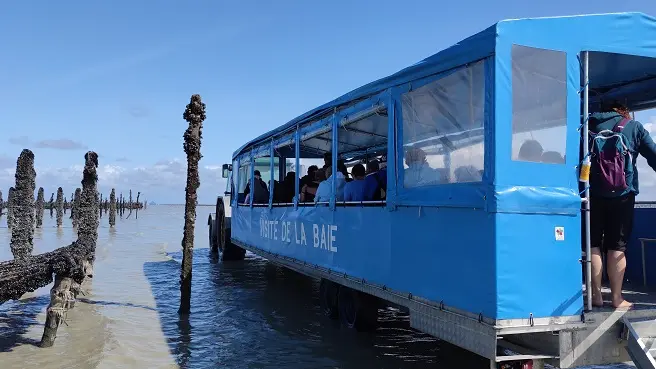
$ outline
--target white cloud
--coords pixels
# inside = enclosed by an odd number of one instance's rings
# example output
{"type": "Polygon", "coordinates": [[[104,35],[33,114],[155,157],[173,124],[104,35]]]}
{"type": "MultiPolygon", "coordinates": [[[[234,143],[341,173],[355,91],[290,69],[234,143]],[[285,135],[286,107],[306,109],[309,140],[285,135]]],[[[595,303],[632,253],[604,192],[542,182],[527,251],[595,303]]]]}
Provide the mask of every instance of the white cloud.
{"type": "MultiPolygon", "coordinates": [[[[166,161],[160,161],[150,166],[125,166],[113,164],[101,164],[98,169],[99,189],[104,196],[108,196],[112,188],[116,189],[117,196],[121,193],[127,197],[131,188],[135,199],[138,191],[142,193],[141,199],[151,200],[160,203],[184,203],[186,180],[186,162],[177,158],[166,161]]],[[[83,165],[77,164],[67,167],[59,168],[47,166],[39,166],[35,168],[37,173],[36,186],[44,188],[48,199],[50,193],[55,192],[60,185],[63,189],[65,196],[69,197],[76,187],[81,187],[83,165]]],[[[220,166],[214,165],[201,166],[200,171],[201,186],[198,191],[198,201],[202,204],[214,204],[217,195],[223,194],[226,187],[226,181],[221,176],[220,166]]],[[[3,191],[5,199],[8,188],[15,184],[14,171],[15,161],[6,160],[0,157],[0,187],[3,191]]]]}

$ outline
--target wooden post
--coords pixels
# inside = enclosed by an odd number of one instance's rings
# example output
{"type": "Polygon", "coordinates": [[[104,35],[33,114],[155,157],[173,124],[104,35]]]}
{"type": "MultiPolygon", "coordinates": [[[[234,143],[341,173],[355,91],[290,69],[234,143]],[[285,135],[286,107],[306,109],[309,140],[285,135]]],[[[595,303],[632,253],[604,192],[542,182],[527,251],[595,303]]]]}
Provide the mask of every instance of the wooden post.
{"type": "Polygon", "coordinates": [[[8,191],[7,204],[7,226],[10,230],[13,227],[14,217],[13,218],[14,210],[13,203],[14,187],[10,187],[8,191]]]}
{"type": "Polygon", "coordinates": [[[58,228],[62,227],[63,219],[63,215],[65,211],[63,194],[63,190],[60,186],[57,191],[56,206],[56,223],[58,228]]]}
{"type": "Polygon", "coordinates": [[[136,207],[135,218],[139,219],[138,218],[138,212],[141,206],[139,202],[140,192],[137,193],[136,203],[136,207]]]}
{"type": "Polygon", "coordinates": [[[48,207],[49,209],[50,215],[50,219],[51,217],[52,219],[55,206],[54,197],[55,194],[53,193],[52,192],[48,207]]]}
{"type": "Polygon", "coordinates": [[[186,195],[185,208],[185,216],[184,233],[182,241],[183,255],[181,270],[181,299],[179,311],[180,314],[190,314],[190,307],[192,276],[192,267],[194,240],[194,228],[196,217],[197,195],[197,190],[200,185],[198,166],[199,161],[202,157],[201,152],[202,124],[206,117],[205,109],[205,105],[201,100],[200,95],[195,94],[191,96],[190,102],[186,107],[183,117],[189,124],[189,125],[183,136],[184,140],[183,147],[187,157],[187,179],[185,191],[186,195]]]}
{"type": "Polygon", "coordinates": [[[73,282],[72,278],[57,276],[55,278],[55,282],[50,292],[51,301],[47,309],[47,313],[45,325],[40,345],[42,347],[51,347],[54,343],[59,325],[63,320],[67,310],[69,307],[69,301],[73,300],[71,289],[73,282]]]}
{"type": "Polygon", "coordinates": [[[39,187],[38,193],[35,206],[36,226],[37,228],[41,228],[43,223],[43,217],[45,202],[44,195],[44,191],[43,187],[39,187]]]}
{"type": "Polygon", "coordinates": [[[35,219],[35,213],[34,194],[36,173],[34,169],[34,154],[29,149],[24,149],[18,158],[15,176],[16,182],[12,200],[14,221],[11,238],[11,250],[15,260],[20,260],[25,259],[32,254],[33,246],[33,239],[35,219]]]}
{"type": "Polygon", "coordinates": [[[72,224],[73,228],[77,228],[79,224],[79,218],[78,214],[79,210],[79,206],[81,190],[80,188],[76,188],[75,192],[74,193],[73,201],[71,203],[71,212],[72,224]]]}
{"type": "Polygon", "coordinates": [[[99,216],[99,202],[97,190],[97,177],[98,155],[94,152],[90,151],[85,154],[85,167],[83,173],[82,188],[76,208],[76,217],[79,223],[78,236],[78,242],[82,243],[87,247],[92,258],[88,260],[92,265],[95,257],[95,249],[98,236],[99,216]]]}
{"type": "Polygon", "coordinates": [[[97,175],[98,157],[96,153],[90,151],[85,154],[85,165],[83,173],[82,189],[76,189],[77,201],[74,219],[79,219],[78,239],[75,244],[77,253],[81,251],[82,255],[68,255],[69,259],[80,258],[80,265],[76,266],[83,271],[82,279],[75,280],[75,268],[66,268],[55,275],[55,283],[51,291],[51,301],[47,311],[46,322],[41,342],[41,347],[51,347],[55,340],[58,327],[63,320],[65,312],[73,306],[75,298],[80,289],[80,285],[86,276],[92,276],[92,271],[98,234],[99,218],[97,184],[97,175]]]}
{"type": "Polygon", "coordinates": [[[1,189],[0,191],[0,217],[3,215],[3,211],[5,204],[3,200],[3,195],[1,189]]]}
{"type": "Polygon", "coordinates": [[[110,227],[115,227],[116,217],[116,199],[115,190],[113,187],[110,194],[109,211],[109,223],[110,227]]]}

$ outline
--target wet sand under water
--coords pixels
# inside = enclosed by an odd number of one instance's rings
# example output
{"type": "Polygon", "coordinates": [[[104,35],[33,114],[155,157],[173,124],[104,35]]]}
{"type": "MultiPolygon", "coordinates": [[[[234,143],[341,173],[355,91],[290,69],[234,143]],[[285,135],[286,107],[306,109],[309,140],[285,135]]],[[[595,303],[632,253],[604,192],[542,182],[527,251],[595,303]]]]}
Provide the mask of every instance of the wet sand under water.
{"type": "MultiPolygon", "coordinates": [[[[275,266],[250,253],[245,261],[222,264],[209,255],[206,220],[213,207],[199,207],[196,225],[191,316],[182,320],[177,313],[179,301],[180,243],[183,227],[183,206],[153,206],[128,219],[117,218],[117,229],[109,229],[107,214],[101,220],[94,278],[83,286],[86,292],[66,316],[67,325],[59,327],[57,340],[52,348],[42,349],[36,346],[42,336],[51,285],[0,306],[0,369],[27,368],[49,369],[56,368],[327,368],[490,368],[486,361],[409,328],[408,317],[393,309],[380,310],[381,327],[373,334],[355,333],[322,316],[318,308],[318,282],[275,266]]],[[[46,210],[43,228],[35,232],[35,254],[69,244],[75,237],[67,213],[63,229],[55,229],[55,221],[46,210]]],[[[0,223],[0,260],[11,260],[9,248],[10,235],[3,216],[0,223]]]]}

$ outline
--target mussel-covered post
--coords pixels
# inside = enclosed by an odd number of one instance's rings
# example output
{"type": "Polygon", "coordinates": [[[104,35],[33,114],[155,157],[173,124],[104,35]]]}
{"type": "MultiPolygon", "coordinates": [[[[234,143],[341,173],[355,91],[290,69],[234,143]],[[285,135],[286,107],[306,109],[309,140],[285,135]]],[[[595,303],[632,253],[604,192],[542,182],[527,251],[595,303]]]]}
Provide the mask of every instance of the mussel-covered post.
{"type": "Polygon", "coordinates": [[[44,191],[43,187],[40,187],[38,191],[37,199],[36,202],[35,207],[36,214],[35,212],[36,220],[36,227],[38,228],[42,227],[43,221],[44,205],[45,207],[44,191]]]}
{"type": "Polygon", "coordinates": [[[102,218],[102,203],[103,205],[102,193],[100,193],[99,196],[100,198],[98,204],[99,204],[98,209],[99,207],[99,217],[102,218]]]}
{"type": "Polygon", "coordinates": [[[14,208],[13,204],[14,194],[14,187],[10,187],[8,191],[7,200],[7,227],[11,229],[13,227],[14,217],[14,208]]]}
{"type": "Polygon", "coordinates": [[[71,207],[71,211],[72,225],[75,228],[77,228],[79,224],[79,212],[80,200],[81,190],[80,188],[76,188],[73,199],[71,207]]]}
{"type": "Polygon", "coordinates": [[[51,217],[52,219],[55,206],[54,197],[55,194],[53,193],[52,192],[48,207],[49,209],[50,215],[50,219],[51,217]]]}
{"type": "Polygon", "coordinates": [[[13,195],[14,222],[12,230],[11,243],[11,250],[15,260],[21,260],[25,259],[32,254],[33,246],[34,222],[35,211],[34,204],[34,197],[36,173],[34,169],[34,155],[32,151],[24,149],[21,153],[17,161],[15,176],[16,183],[13,195]]]}
{"type": "Polygon", "coordinates": [[[62,187],[59,187],[57,191],[56,206],[56,221],[57,227],[62,227],[64,211],[65,209],[64,204],[63,191],[62,187]]]}
{"type": "Polygon", "coordinates": [[[200,183],[198,168],[198,164],[201,157],[202,124],[206,117],[205,109],[205,105],[201,100],[200,95],[195,94],[191,96],[190,102],[186,107],[183,116],[189,125],[183,136],[184,139],[183,148],[187,156],[187,178],[185,192],[186,196],[185,205],[185,217],[184,232],[182,241],[183,255],[181,270],[181,299],[179,311],[180,314],[190,314],[190,307],[192,276],[192,265],[194,241],[194,228],[196,217],[197,193],[200,183]]]}
{"type": "Polygon", "coordinates": [[[2,191],[0,191],[0,218],[3,214],[3,212],[5,204],[4,204],[2,191]]]}
{"type": "Polygon", "coordinates": [[[85,164],[82,183],[83,188],[77,202],[76,211],[76,217],[79,223],[78,237],[78,241],[85,245],[91,258],[89,261],[93,263],[95,256],[95,249],[98,236],[99,216],[99,202],[97,190],[97,176],[98,156],[94,151],[90,151],[85,154],[85,164]]]}
{"type": "Polygon", "coordinates": [[[110,194],[109,211],[109,221],[110,227],[115,227],[116,215],[116,199],[115,190],[113,187],[110,194]]]}
{"type": "Polygon", "coordinates": [[[90,276],[95,254],[95,249],[98,235],[97,230],[99,223],[97,183],[97,175],[98,157],[96,153],[89,151],[85,156],[85,164],[82,182],[83,190],[79,191],[78,202],[76,210],[76,216],[79,220],[78,240],[74,243],[77,254],[68,255],[67,258],[76,264],[56,273],[55,282],[50,292],[51,301],[47,311],[47,316],[44,331],[41,342],[41,347],[51,347],[54,343],[58,327],[66,310],[70,308],[75,301],[75,297],[85,276],[90,276]]]}
{"type": "Polygon", "coordinates": [[[139,198],[140,196],[140,192],[137,193],[136,202],[136,208],[135,217],[138,218],[138,212],[140,208],[139,198]]]}

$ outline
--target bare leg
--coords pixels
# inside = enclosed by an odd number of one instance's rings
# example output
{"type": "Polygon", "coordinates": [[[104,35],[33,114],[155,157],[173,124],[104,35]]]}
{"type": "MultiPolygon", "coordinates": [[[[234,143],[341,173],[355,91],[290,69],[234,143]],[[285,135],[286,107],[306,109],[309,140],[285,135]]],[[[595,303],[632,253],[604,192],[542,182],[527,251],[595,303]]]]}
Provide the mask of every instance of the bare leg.
{"type": "Polygon", "coordinates": [[[592,296],[592,300],[593,306],[603,306],[603,300],[601,291],[602,273],[602,268],[603,266],[600,248],[598,247],[591,247],[591,274],[592,296]]]}
{"type": "Polygon", "coordinates": [[[626,260],[624,252],[620,251],[609,250],[607,254],[607,268],[612,296],[612,303],[615,308],[630,308],[632,304],[623,299],[622,292],[623,279],[626,267],[626,260]]]}

